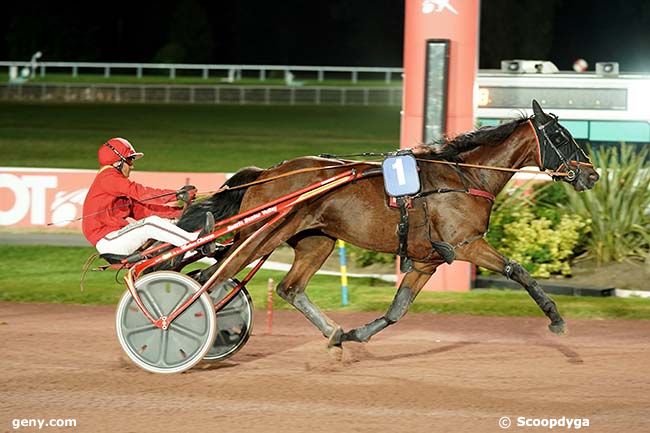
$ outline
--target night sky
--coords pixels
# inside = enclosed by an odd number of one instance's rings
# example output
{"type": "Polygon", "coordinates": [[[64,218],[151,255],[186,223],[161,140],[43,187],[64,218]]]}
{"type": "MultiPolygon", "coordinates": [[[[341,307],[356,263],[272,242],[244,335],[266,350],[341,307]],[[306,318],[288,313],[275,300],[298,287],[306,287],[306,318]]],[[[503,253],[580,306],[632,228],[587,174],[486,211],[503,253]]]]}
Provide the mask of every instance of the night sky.
{"type": "MultiPolygon", "coordinates": [[[[0,60],[28,60],[35,51],[41,50],[46,61],[69,61],[217,63],[358,66],[401,66],[402,58],[404,0],[334,0],[326,1],[291,0],[273,1],[251,0],[194,0],[143,2],[116,0],[109,2],[66,2],[31,0],[4,3],[0,21],[0,60]]],[[[622,71],[650,72],[650,0],[482,0],[480,68],[498,68],[501,59],[519,58],[552,60],[561,70],[569,70],[577,57],[584,57],[593,69],[595,61],[619,61],[622,71]]]]}

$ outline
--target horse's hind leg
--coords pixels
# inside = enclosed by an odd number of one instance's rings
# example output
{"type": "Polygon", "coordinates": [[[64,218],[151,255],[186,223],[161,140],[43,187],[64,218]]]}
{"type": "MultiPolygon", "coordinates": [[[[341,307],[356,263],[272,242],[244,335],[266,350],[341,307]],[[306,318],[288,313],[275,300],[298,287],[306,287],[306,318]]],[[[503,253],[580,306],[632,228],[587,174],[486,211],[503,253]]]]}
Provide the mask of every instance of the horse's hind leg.
{"type": "Polygon", "coordinates": [[[521,265],[514,261],[508,259],[502,255],[491,246],[483,238],[464,247],[457,252],[457,259],[469,261],[477,265],[493,271],[501,273],[522,285],[544,313],[551,321],[548,328],[554,333],[560,335],[566,333],[566,325],[564,320],[559,313],[555,303],[543,290],[539,285],[521,265]]]}
{"type": "Polygon", "coordinates": [[[332,252],[336,240],[321,234],[299,234],[287,242],[294,248],[295,256],[291,269],[277,287],[278,295],[295,307],[328,338],[339,338],[341,331],[340,326],[331,320],[314,305],[305,293],[305,289],[310,279],[319,269],[332,252]]]}
{"type": "Polygon", "coordinates": [[[385,315],[365,325],[347,332],[342,335],[340,341],[334,343],[339,344],[344,341],[367,342],[371,337],[387,327],[395,323],[405,315],[417,295],[440,263],[415,263],[413,270],[405,274],[392,302],[385,315]]]}

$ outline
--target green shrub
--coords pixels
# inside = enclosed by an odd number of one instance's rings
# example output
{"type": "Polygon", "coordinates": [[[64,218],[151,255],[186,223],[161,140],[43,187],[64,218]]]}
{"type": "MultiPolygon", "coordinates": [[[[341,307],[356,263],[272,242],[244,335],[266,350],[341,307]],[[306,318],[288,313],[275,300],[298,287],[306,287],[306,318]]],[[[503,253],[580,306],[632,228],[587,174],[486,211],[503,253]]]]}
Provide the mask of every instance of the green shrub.
{"type": "Polygon", "coordinates": [[[594,154],[594,164],[600,171],[601,177],[592,191],[576,193],[570,185],[563,185],[567,194],[567,199],[561,206],[566,212],[590,220],[590,233],[586,241],[587,252],[596,259],[598,263],[621,261],[627,258],[639,258],[648,260],[650,255],[650,163],[648,163],[648,151],[645,147],[638,149],[629,145],[622,145],[620,149],[613,147],[602,149],[594,154]]]}
{"type": "Polygon", "coordinates": [[[537,183],[532,186],[533,207],[532,209],[535,215],[541,218],[548,218],[554,226],[559,223],[562,216],[567,211],[558,205],[564,203],[568,200],[568,194],[562,182],[550,182],[537,183]]]}
{"type": "Polygon", "coordinates": [[[568,259],[573,255],[575,246],[585,230],[587,223],[582,218],[562,215],[558,224],[553,224],[548,218],[537,218],[530,208],[524,208],[514,215],[517,219],[505,225],[500,251],[508,257],[518,262],[528,270],[535,277],[548,277],[552,274],[561,274],[567,276],[571,274],[571,270],[568,259]]]}
{"type": "Polygon", "coordinates": [[[487,240],[504,255],[518,262],[535,277],[548,277],[552,274],[571,275],[569,260],[575,253],[584,234],[588,229],[588,221],[581,217],[569,215],[549,204],[561,199],[563,192],[551,183],[533,186],[527,184],[500,194],[493,210],[487,240]]]}

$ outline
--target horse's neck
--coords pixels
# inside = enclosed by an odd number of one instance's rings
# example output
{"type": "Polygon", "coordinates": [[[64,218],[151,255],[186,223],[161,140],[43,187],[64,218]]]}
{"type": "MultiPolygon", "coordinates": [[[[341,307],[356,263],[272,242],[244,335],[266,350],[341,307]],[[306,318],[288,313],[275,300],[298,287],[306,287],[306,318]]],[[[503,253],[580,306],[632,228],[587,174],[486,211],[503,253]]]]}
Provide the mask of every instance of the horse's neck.
{"type": "MultiPolygon", "coordinates": [[[[464,162],[472,164],[495,167],[519,169],[523,167],[536,165],[535,160],[536,139],[533,132],[527,124],[523,124],[503,142],[492,146],[482,146],[466,154],[464,162]]],[[[470,176],[479,187],[496,195],[503,189],[515,173],[492,170],[471,170],[470,176]]]]}

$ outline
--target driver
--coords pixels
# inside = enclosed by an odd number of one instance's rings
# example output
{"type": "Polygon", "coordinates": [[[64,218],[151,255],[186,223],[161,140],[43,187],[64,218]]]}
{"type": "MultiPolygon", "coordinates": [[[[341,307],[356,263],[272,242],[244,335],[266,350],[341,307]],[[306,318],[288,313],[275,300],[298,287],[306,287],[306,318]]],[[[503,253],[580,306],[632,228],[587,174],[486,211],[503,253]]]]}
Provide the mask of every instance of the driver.
{"type": "Polygon", "coordinates": [[[189,201],[196,195],[196,188],[189,184],[176,191],[165,189],[150,188],[129,180],[134,161],[142,157],[144,153],[136,152],[130,142],[122,138],[111,138],[98,149],[99,170],[84,200],[82,230],[87,240],[102,254],[130,255],[149,239],[153,239],[179,246],[210,233],[214,226],[214,218],[211,213],[207,213],[206,222],[201,232],[190,233],[176,226],[172,221],[180,216],[182,209],[177,206],[177,200],[189,201]]]}

